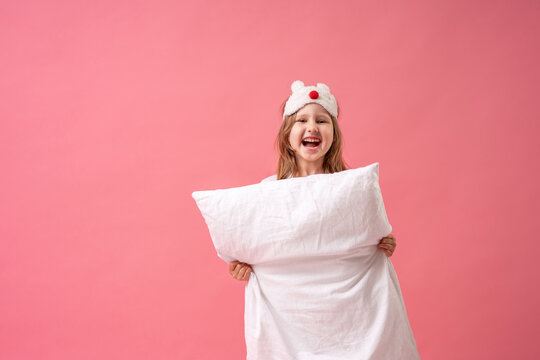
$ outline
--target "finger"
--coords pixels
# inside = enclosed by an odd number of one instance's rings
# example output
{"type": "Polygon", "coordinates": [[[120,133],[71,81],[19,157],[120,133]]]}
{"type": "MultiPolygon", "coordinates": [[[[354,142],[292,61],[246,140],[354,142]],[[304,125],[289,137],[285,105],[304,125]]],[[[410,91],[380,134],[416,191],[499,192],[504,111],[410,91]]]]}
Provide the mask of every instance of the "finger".
{"type": "Polygon", "coordinates": [[[247,269],[247,268],[248,267],[244,266],[239,270],[238,275],[238,279],[242,279],[243,278],[245,273],[247,269]]]}
{"type": "Polygon", "coordinates": [[[242,264],[237,264],[234,269],[232,273],[233,277],[237,277],[239,272],[242,267],[242,264]]]}
{"type": "Polygon", "coordinates": [[[393,239],[389,237],[385,237],[381,239],[379,243],[384,243],[391,244],[395,243],[395,239],[393,239]]]}
{"type": "Polygon", "coordinates": [[[381,246],[389,250],[394,251],[395,247],[395,245],[393,244],[378,244],[381,246]]]}
{"type": "Polygon", "coordinates": [[[244,275],[243,280],[247,280],[251,277],[250,276],[252,270],[249,267],[244,275]]]}
{"type": "Polygon", "coordinates": [[[240,261],[235,261],[237,260],[233,261],[230,263],[229,264],[229,272],[232,273],[232,272],[236,266],[239,262],[240,261]]]}
{"type": "Polygon", "coordinates": [[[386,237],[385,235],[386,238],[390,238],[395,240],[395,236],[394,235],[390,233],[390,235],[389,233],[386,237]]]}

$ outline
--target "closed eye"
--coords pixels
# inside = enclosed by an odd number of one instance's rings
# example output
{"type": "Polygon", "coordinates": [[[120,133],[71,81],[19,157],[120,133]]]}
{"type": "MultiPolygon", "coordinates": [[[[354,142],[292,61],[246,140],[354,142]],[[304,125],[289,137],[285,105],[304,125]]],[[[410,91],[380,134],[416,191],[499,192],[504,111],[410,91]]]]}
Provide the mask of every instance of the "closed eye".
{"type": "MultiPolygon", "coordinates": [[[[317,120],[317,122],[322,123],[327,123],[328,121],[329,120],[320,119],[322,120],[317,120]]],[[[296,121],[301,122],[306,122],[306,120],[304,119],[299,119],[296,121]]]]}

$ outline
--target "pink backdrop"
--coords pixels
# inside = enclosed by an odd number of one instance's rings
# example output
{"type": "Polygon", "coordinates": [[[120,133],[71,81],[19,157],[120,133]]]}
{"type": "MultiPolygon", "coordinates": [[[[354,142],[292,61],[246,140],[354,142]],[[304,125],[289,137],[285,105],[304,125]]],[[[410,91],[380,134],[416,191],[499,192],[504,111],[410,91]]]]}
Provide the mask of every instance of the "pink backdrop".
{"type": "Polygon", "coordinates": [[[411,323],[422,359],[537,359],[540,355],[537,335],[540,299],[536,255],[540,248],[533,222],[538,216],[540,169],[539,159],[540,5],[535,1],[315,1],[214,1],[210,2],[144,1],[4,1],[0,6],[0,359],[243,359],[243,283],[230,279],[226,264],[217,257],[202,217],[191,197],[191,191],[247,185],[273,174],[277,158],[272,145],[280,123],[279,106],[289,93],[292,80],[328,83],[342,109],[340,120],[345,139],[345,159],[352,168],[380,161],[382,191],[399,246],[391,259],[398,274],[411,323]]]}

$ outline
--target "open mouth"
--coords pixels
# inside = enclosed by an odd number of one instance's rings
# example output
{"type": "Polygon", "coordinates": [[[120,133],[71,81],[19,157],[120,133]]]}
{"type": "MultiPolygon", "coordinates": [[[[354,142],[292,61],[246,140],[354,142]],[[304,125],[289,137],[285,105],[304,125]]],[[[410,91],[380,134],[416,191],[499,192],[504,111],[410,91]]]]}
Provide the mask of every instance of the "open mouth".
{"type": "Polygon", "coordinates": [[[310,149],[316,149],[320,146],[321,142],[321,140],[313,137],[309,137],[302,140],[302,145],[307,148],[310,149]]]}

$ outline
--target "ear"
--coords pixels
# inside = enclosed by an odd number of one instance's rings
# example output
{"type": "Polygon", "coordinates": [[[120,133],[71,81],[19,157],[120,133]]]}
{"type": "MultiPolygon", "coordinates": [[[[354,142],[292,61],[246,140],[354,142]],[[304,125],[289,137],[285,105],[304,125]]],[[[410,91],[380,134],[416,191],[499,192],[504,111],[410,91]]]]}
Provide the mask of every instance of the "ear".
{"type": "Polygon", "coordinates": [[[302,81],[298,80],[297,80],[292,83],[291,88],[292,92],[295,92],[303,88],[304,87],[304,83],[302,81]]]}
{"type": "Polygon", "coordinates": [[[326,84],[322,83],[317,83],[317,87],[321,89],[325,89],[323,90],[330,92],[330,90],[328,86],[326,84]]]}

